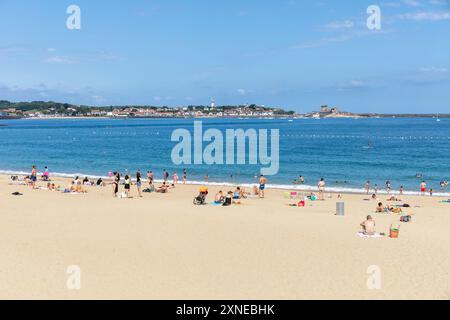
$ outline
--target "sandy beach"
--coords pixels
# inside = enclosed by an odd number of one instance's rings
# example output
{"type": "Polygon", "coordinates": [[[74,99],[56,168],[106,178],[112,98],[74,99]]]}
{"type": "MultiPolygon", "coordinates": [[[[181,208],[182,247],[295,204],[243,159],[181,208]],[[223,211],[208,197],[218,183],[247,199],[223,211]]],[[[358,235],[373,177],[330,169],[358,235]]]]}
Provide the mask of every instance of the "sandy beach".
{"type": "MultiPolygon", "coordinates": [[[[285,197],[282,190],[266,190],[266,199],[243,199],[242,204],[229,207],[211,206],[193,206],[192,201],[200,186],[179,185],[167,194],[144,193],[144,198],[137,198],[136,189],[132,186],[132,199],[112,198],[112,187],[87,187],[88,193],[75,195],[45,190],[31,190],[28,186],[10,185],[10,177],[3,175],[0,179],[0,299],[51,299],[450,299],[450,236],[450,203],[442,203],[439,197],[401,196],[411,206],[403,211],[413,216],[410,223],[399,223],[400,215],[375,213],[376,200],[365,201],[366,195],[344,194],[345,216],[335,216],[337,194],[323,201],[307,201],[305,207],[291,207],[287,204],[298,202],[285,197]],[[371,213],[376,222],[376,231],[388,234],[390,224],[401,225],[399,238],[359,238],[359,224],[371,213]],[[72,291],[67,288],[67,267],[74,265],[81,269],[81,289],[72,291]],[[367,285],[369,266],[379,267],[382,288],[370,290],[367,285]],[[17,191],[24,194],[18,197],[10,194],[17,191]]],[[[212,201],[214,194],[222,187],[209,187],[208,201],[212,201]]],[[[71,180],[56,178],[57,183],[66,187],[71,180]]],[[[386,204],[386,195],[380,195],[380,200],[386,204]]]]}

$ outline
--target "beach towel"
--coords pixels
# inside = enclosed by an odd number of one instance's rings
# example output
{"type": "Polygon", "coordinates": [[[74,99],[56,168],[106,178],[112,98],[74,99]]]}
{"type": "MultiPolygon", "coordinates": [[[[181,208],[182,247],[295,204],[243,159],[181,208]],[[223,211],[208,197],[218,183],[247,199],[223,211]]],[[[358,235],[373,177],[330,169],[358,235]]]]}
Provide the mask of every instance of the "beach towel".
{"type": "Polygon", "coordinates": [[[209,205],[218,206],[222,206],[222,203],[210,202],[209,205]]]}
{"type": "Polygon", "coordinates": [[[367,235],[362,232],[358,232],[357,235],[358,236],[362,238],[379,238],[384,237],[378,233],[377,233],[373,235],[367,235]]]}

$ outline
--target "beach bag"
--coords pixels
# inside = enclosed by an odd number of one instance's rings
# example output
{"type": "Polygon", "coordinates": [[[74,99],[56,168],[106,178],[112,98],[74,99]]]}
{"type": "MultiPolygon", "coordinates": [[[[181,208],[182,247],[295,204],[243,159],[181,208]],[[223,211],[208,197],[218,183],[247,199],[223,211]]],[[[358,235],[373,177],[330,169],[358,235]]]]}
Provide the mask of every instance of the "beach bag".
{"type": "Polygon", "coordinates": [[[390,230],[389,237],[392,238],[398,238],[399,234],[399,232],[400,226],[394,227],[392,225],[390,226],[390,230]]]}
{"type": "Polygon", "coordinates": [[[407,216],[401,216],[400,218],[400,222],[410,222],[412,217],[409,215],[405,215],[407,216]]]}

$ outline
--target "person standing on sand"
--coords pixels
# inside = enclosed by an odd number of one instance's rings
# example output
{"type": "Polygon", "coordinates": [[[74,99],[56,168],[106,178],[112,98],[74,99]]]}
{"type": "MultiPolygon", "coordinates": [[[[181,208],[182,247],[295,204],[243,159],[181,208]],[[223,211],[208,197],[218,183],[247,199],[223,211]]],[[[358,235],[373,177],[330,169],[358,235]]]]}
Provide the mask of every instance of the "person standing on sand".
{"type": "Polygon", "coordinates": [[[404,191],[404,187],[402,185],[400,188],[400,195],[403,195],[404,191]]]}
{"type": "Polygon", "coordinates": [[[141,173],[139,169],[136,173],[136,187],[138,192],[138,196],[141,197],[142,197],[141,188],[142,184],[141,177],[141,173]]]}
{"type": "Polygon", "coordinates": [[[185,168],[183,171],[183,175],[182,180],[183,184],[186,184],[187,180],[187,172],[185,168]]]}
{"type": "Polygon", "coordinates": [[[374,189],[374,194],[377,195],[378,193],[378,186],[379,185],[375,184],[374,189]]]}
{"type": "Polygon", "coordinates": [[[35,186],[37,178],[37,174],[36,165],[33,165],[32,167],[30,179],[31,181],[31,185],[34,190],[35,186]]]}
{"type": "Polygon", "coordinates": [[[266,176],[265,178],[264,175],[261,174],[259,180],[259,196],[260,198],[264,198],[265,196],[265,186],[267,182],[266,176]]]}
{"type": "Polygon", "coordinates": [[[164,168],[163,173],[163,180],[166,184],[169,176],[169,174],[164,168]]]}
{"type": "Polygon", "coordinates": [[[421,185],[420,183],[420,191],[422,196],[425,195],[426,191],[427,185],[425,181],[422,181],[421,185]]]}
{"type": "Polygon", "coordinates": [[[386,191],[389,196],[391,189],[391,183],[389,179],[386,181],[386,191]]]}
{"type": "Polygon", "coordinates": [[[154,175],[152,171],[148,171],[147,173],[147,177],[150,187],[153,183],[154,179],[154,175]]]}
{"type": "Polygon", "coordinates": [[[319,182],[318,181],[319,197],[318,201],[319,200],[324,200],[325,183],[324,178],[321,178],[319,182]]]}
{"type": "Polygon", "coordinates": [[[113,189],[113,196],[116,197],[117,197],[118,191],[119,191],[119,187],[120,177],[118,173],[115,173],[113,183],[112,181],[113,189]]]}
{"type": "Polygon", "coordinates": [[[128,199],[130,195],[131,181],[131,180],[128,174],[125,177],[125,182],[124,180],[125,186],[124,184],[126,196],[128,199]]]}
{"type": "Polygon", "coordinates": [[[47,166],[44,167],[44,172],[42,177],[44,181],[50,181],[49,172],[49,171],[47,166]]]}
{"type": "Polygon", "coordinates": [[[174,172],[173,177],[173,184],[176,185],[177,184],[179,179],[177,174],[178,173],[174,172]]]}
{"type": "Polygon", "coordinates": [[[369,179],[366,183],[365,188],[367,196],[368,195],[370,191],[370,182],[369,179]]]}

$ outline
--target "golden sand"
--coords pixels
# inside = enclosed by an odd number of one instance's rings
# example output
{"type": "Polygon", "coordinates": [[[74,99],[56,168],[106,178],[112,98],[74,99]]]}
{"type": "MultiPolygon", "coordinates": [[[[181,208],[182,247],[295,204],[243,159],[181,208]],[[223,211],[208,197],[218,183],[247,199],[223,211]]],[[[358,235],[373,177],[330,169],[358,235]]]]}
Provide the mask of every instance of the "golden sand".
{"type": "MultiPolygon", "coordinates": [[[[144,198],[120,199],[112,197],[112,187],[88,187],[88,194],[72,195],[44,190],[32,190],[26,186],[9,185],[9,177],[0,176],[0,298],[49,299],[292,299],[450,299],[450,203],[439,203],[444,199],[435,197],[403,196],[403,200],[411,205],[405,212],[412,215],[412,223],[399,223],[399,215],[374,213],[377,200],[365,201],[366,195],[343,195],[346,211],[344,217],[335,215],[336,194],[322,202],[308,202],[304,208],[287,206],[297,201],[284,198],[282,190],[266,190],[266,199],[249,199],[231,207],[193,206],[192,199],[197,194],[198,186],[181,185],[167,194],[144,194],[144,198]],[[369,213],[375,218],[377,231],[388,233],[390,224],[401,225],[399,238],[370,239],[357,237],[359,225],[369,213]],[[69,291],[67,268],[73,265],[79,266],[81,271],[81,289],[69,291]],[[367,271],[370,265],[380,269],[381,289],[368,289],[367,282],[371,276],[367,271]],[[23,196],[10,195],[15,191],[22,192],[23,196]]],[[[209,202],[220,187],[210,187],[209,202]]],[[[68,180],[59,179],[58,183],[68,185],[68,180]]],[[[386,196],[380,196],[382,202],[386,204],[386,196]]]]}

